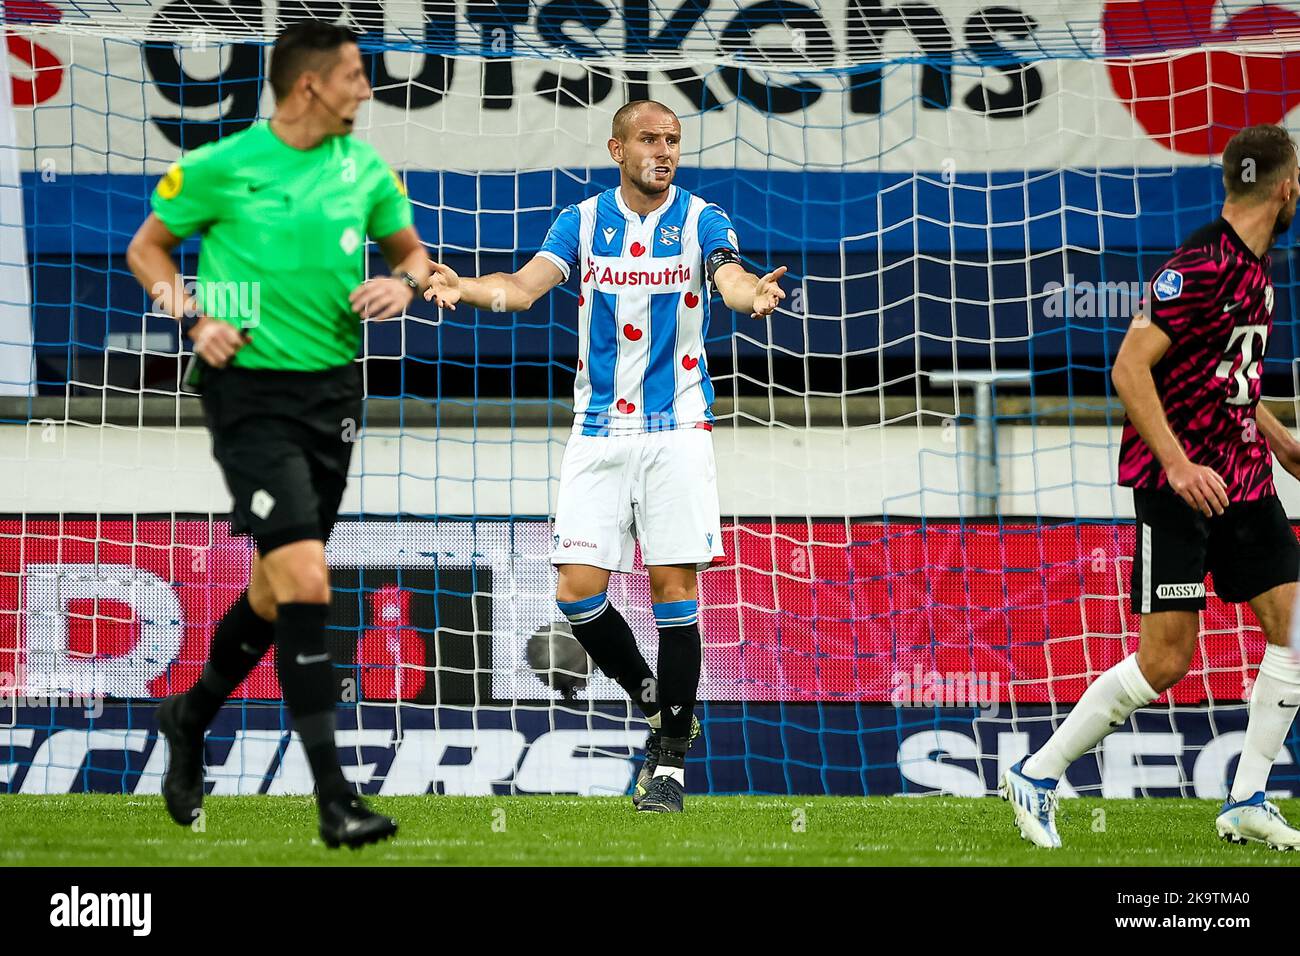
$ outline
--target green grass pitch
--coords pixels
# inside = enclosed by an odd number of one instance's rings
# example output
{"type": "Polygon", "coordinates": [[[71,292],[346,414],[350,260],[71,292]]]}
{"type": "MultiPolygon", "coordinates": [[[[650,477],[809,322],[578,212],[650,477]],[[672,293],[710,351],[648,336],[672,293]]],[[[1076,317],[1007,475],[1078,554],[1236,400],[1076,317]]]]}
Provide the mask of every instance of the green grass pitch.
{"type": "MultiPolygon", "coordinates": [[[[1201,800],[1067,800],[1058,817],[1065,848],[1046,852],[1027,846],[1013,828],[1010,809],[1001,800],[948,798],[690,797],[683,816],[636,814],[627,798],[527,797],[374,797],[372,806],[397,818],[401,829],[394,841],[353,851],[326,849],[315,835],[315,810],[310,797],[208,797],[201,833],[178,827],[166,815],[159,797],[82,794],[53,796],[0,795],[0,868],[29,865],[69,866],[486,865],[825,865],[924,866],[947,865],[1298,865],[1300,853],[1279,853],[1260,846],[1237,847],[1218,841],[1213,826],[1217,803],[1201,800]]],[[[1283,812],[1300,819],[1300,800],[1282,802],[1283,812]]]]}

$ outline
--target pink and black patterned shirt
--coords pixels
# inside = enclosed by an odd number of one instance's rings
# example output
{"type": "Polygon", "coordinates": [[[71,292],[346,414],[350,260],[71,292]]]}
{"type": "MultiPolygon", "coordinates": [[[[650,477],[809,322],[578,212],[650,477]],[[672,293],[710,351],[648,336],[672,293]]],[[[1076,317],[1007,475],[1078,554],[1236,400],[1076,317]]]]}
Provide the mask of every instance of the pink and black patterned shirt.
{"type": "MultiPolygon", "coordinates": [[[[1251,501],[1275,495],[1270,445],[1255,423],[1255,409],[1262,391],[1261,366],[1272,325],[1274,290],[1270,280],[1270,256],[1256,257],[1225,220],[1221,219],[1194,232],[1158,271],[1150,286],[1149,309],[1151,321],[1171,338],[1171,346],[1152,370],[1156,389],[1172,429],[1192,463],[1212,468],[1224,479],[1230,502],[1251,501]]],[[[1119,465],[1120,485],[1153,490],[1167,487],[1167,474],[1127,418],[1123,429],[1119,465]]]]}

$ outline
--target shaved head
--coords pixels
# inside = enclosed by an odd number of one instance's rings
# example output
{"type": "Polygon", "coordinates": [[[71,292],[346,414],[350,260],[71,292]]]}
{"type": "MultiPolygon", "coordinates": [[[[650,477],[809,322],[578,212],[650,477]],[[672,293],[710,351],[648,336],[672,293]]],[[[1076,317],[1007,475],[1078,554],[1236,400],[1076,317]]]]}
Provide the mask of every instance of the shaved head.
{"type": "Polygon", "coordinates": [[[624,105],[613,115],[611,136],[621,142],[626,142],[635,127],[636,121],[644,111],[655,111],[660,112],[677,121],[676,114],[670,109],[660,102],[651,100],[634,100],[624,105]]]}
{"type": "Polygon", "coordinates": [[[624,197],[630,207],[645,215],[667,197],[680,159],[681,139],[681,124],[675,113],[659,102],[648,100],[634,100],[621,107],[612,119],[612,134],[607,144],[611,158],[621,169],[620,179],[624,197]]]}

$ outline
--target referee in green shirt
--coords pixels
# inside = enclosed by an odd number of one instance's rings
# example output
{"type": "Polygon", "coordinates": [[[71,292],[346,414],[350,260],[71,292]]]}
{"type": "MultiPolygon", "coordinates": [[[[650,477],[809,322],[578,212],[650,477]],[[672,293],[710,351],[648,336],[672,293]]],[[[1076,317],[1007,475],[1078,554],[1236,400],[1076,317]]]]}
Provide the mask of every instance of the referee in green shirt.
{"type": "Polygon", "coordinates": [[[203,734],[222,704],[273,644],[284,697],[313,769],[320,815],[320,836],[330,846],[356,846],[384,839],[397,831],[395,822],[368,809],[342,775],[335,743],[336,686],[324,637],[330,594],[325,548],[346,485],[354,428],[361,420],[362,392],[357,356],[361,320],[398,317],[428,279],[427,257],[413,225],[410,204],[398,179],[372,147],[349,136],[360,105],[372,95],[354,34],[343,27],[308,20],[287,28],[274,43],[269,72],[277,107],[269,120],[188,153],[167,172],[152,195],[152,212],[131,241],[126,258],[137,279],[184,327],[202,364],[202,403],[216,458],[234,501],[234,531],[252,534],[256,545],[248,589],[227,612],[214,632],[209,662],[191,691],[162,701],[157,714],[171,754],[162,789],[171,817],[187,826],[197,817],[204,795],[203,734]],[[172,253],[185,236],[202,233],[194,296],[185,294],[172,253]],[[395,275],[363,281],[366,236],[376,240],[395,275]]]}

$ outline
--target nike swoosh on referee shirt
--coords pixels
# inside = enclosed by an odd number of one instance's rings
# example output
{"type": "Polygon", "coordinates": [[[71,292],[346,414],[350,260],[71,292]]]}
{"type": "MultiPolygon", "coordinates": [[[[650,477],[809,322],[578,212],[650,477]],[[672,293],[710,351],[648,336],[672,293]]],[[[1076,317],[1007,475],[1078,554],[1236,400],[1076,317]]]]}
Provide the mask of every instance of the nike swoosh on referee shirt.
{"type": "Polygon", "coordinates": [[[1237,300],[1224,306],[1223,311],[1226,314],[1236,310],[1243,303],[1239,300],[1237,300]]]}
{"type": "Polygon", "coordinates": [[[317,663],[326,662],[330,659],[328,653],[309,656],[299,653],[295,659],[296,663],[300,665],[307,665],[317,663]]]}

